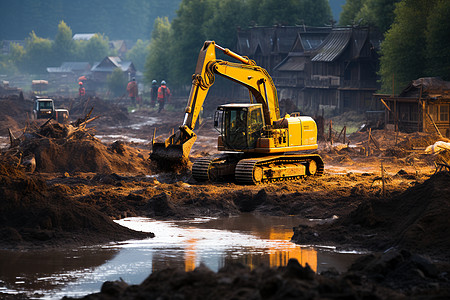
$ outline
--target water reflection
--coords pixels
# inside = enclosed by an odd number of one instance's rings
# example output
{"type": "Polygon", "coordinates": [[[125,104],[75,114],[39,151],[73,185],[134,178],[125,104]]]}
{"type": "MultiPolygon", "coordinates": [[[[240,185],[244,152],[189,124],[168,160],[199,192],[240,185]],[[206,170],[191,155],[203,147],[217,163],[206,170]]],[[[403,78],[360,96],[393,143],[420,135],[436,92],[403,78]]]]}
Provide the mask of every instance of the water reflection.
{"type": "Polygon", "coordinates": [[[145,245],[147,241],[137,241],[119,246],[129,248],[138,247],[156,249],[160,247],[165,247],[165,251],[159,251],[153,256],[152,271],[160,270],[166,267],[180,267],[189,272],[202,263],[211,269],[217,271],[228,263],[235,262],[243,263],[251,268],[263,264],[275,267],[286,265],[290,258],[295,258],[303,265],[308,264],[315,272],[321,272],[332,267],[344,272],[357,256],[353,253],[338,253],[325,248],[302,247],[290,242],[293,232],[292,228],[301,224],[307,224],[311,221],[294,217],[277,217],[257,216],[250,214],[244,214],[237,217],[164,222],[151,220],[143,218],[134,218],[124,219],[118,222],[124,226],[137,230],[154,232],[156,237],[151,241],[151,245],[145,245]]]}
{"type": "Polygon", "coordinates": [[[189,272],[202,263],[215,272],[230,262],[247,264],[251,269],[263,263],[272,267],[285,266],[290,258],[295,258],[303,265],[309,264],[314,271],[321,272],[331,267],[344,272],[358,255],[341,253],[319,248],[301,247],[290,242],[293,227],[311,221],[290,217],[278,217],[256,216],[248,214],[236,217],[213,219],[197,219],[185,221],[159,221],[143,218],[128,218],[116,222],[136,230],[155,232],[155,238],[142,240],[133,240],[94,248],[60,251],[51,250],[38,252],[0,252],[0,292],[26,292],[36,298],[54,299],[66,296],[78,297],[99,291],[103,282],[122,279],[131,284],[139,284],[153,272],[170,267],[182,268],[189,272]]]}
{"type": "Polygon", "coordinates": [[[104,264],[111,259],[118,253],[118,249],[84,248],[70,250],[61,250],[55,249],[43,251],[8,251],[4,250],[0,251],[0,292],[5,291],[31,291],[39,293],[61,287],[66,285],[70,282],[76,281],[85,274],[104,264]]]}

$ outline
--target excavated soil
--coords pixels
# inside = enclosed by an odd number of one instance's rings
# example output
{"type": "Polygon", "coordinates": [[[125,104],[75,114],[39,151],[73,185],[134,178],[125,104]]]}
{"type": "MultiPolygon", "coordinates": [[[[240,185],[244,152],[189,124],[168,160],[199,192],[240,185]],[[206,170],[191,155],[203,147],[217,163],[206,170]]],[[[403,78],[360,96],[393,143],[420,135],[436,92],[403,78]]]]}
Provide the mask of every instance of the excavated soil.
{"type": "MultiPolygon", "coordinates": [[[[295,262],[283,268],[272,269],[262,266],[253,270],[240,266],[232,266],[215,273],[200,267],[192,272],[169,270],[154,273],[139,286],[127,286],[125,282],[105,283],[101,294],[86,297],[86,299],[135,299],[139,296],[150,298],[196,298],[219,295],[216,299],[249,298],[285,299],[291,297],[342,299],[386,299],[440,295],[448,296],[448,258],[450,239],[446,233],[449,223],[449,172],[434,174],[433,156],[424,154],[423,148],[437,141],[437,136],[421,133],[407,134],[378,130],[370,132],[379,145],[368,144],[368,131],[352,134],[346,144],[320,142],[319,153],[325,161],[325,174],[320,177],[310,177],[298,182],[284,182],[255,186],[242,186],[232,182],[200,183],[191,178],[190,171],[162,172],[149,158],[151,147],[150,141],[156,127],[156,138],[161,140],[182,122],[183,112],[163,111],[160,115],[148,107],[129,114],[120,104],[95,98],[81,103],[65,99],[57,99],[57,106],[72,107],[71,120],[84,119],[93,106],[90,117],[100,116],[78,135],[67,136],[66,127],[50,122],[44,126],[30,122],[31,101],[17,99],[0,99],[0,134],[7,141],[8,127],[20,141],[15,147],[2,149],[0,156],[0,197],[1,201],[0,238],[1,247],[15,249],[85,245],[145,236],[114,224],[112,220],[132,216],[144,216],[163,219],[180,219],[201,216],[225,216],[248,212],[266,215],[295,215],[306,218],[336,220],[312,227],[300,226],[294,229],[293,240],[300,244],[328,244],[349,249],[388,251],[384,254],[368,256],[344,274],[315,275],[295,262]],[[137,143],[120,140],[106,145],[94,135],[133,135],[149,143],[137,143]],[[35,156],[37,170],[31,175],[20,164],[23,157],[35,156]],[[155,124],[144,124],[137,129],[128,126],[149,118],[158,119],[155,124]]],[[[199,137],[191,152],[191,160],[215,153],[216,133],[208,119],[196,130],[199,137]]]]}

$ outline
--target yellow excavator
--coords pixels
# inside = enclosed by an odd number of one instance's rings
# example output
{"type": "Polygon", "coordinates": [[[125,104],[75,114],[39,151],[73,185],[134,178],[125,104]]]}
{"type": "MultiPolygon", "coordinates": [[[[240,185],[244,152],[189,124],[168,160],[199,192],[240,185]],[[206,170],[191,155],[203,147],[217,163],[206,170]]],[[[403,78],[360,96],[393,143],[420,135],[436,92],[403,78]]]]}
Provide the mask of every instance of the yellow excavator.
{"type": "Polygon", "coordinates": [[[198,181],[214,181],[232,177],[240,184],[254,184],[299,179],[306,176],[323,174],[324,164],[320,155],[311,153],[317,148],[317,125],[311,117],[301,116],[297,113],[280,117],[280,113],[276,89],[272,79],[267,71],[248,58],[241,56],[210,41],[206,41],[200,51],[186,109],[183,123],[176,132],[163,142],[153,142],[153,148],[150,158],[161,166],[185,165],[189,160],[189,154],[197,136],[193,131],[209,89],[213,85],[216,73],[248,88],[251,103],[220,104],[214,116],[214,126],[219,131],[218,142],[218,149],[222,154],[196,159],[192,166],[192,177],[198,181]],[[216,49],[237,60],[239,63],[216,59],[216,49]]]}

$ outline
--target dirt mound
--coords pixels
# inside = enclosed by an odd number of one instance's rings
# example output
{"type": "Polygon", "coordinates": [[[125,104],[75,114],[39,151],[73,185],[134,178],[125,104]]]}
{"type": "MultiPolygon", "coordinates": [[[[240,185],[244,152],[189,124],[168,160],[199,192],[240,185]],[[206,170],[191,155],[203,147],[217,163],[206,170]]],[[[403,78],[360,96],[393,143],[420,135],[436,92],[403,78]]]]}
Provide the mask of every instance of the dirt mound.
{"type": "Polygon", "coordinates": [[[132,148],[120,142],[115,142],[115,144],[121,144],[121,149],[118,153],[113,145],[109,148],[98,140],[68,140],[46,139],[32,140],[27,146],[26,150],[33,154],[36,159],[36,170],[40,172],[52,173],[53,172],[85,172],[108,173],[139,173],[146,174],[150,173],[147,162],[140,150],[132,148]]]}
{"type": "MultiPolygon", "coordinates": [[[[403,299],[408,293],[408,299],[420,299],[424,296],[438,296],[444,298],[450,294],[448,286],[444,280],[430,279],[433,275],[437,276],[438,272],[435,266],[419,256],[405,255],[402,260],[394,261],[399,255],[365,258],[365,262],[371,262],[370,266],[374,266],[370,271],[363,268],[361,263],[350,272],[342,274],[331,272],[321,275],[315,274],[307,264],[304,268],[296,259],[290,259],[286,267],[272,268],[261,265],[252,270],[240,264],[227,265],[216,273],[202,265],[190,272],[177,269],[166,269],[155,272],[140,284],[130,286],[124,281],[108,281],[103,284],[100,292],[86,296],[82,299],[232,299],[403,299]],[[391,280],[388,276],[400,271],[406,280],[391,280]],[[430,282],[442,288],[431,292],[428,286],[430,282]],[[380,277],[390,279],[382,285],[377,282],[380,277]],[[428,270],[422,278],[419,274],[422,270],[428,270]]],[[[68,297],[64,299],[74,299],[68,297]]]]}
{"type": "Polygon", "coordinates": [[[10,128],[13,130],[18,130],[24,126],[26,122],[29,117],[32,110],[32,101],[22,100],[17,97],[9,97],[5,99],[0,99],[0,135],[8,135],[7,129],[10,128]]]}
{"type": "Polygon", "coordinates": [[[83,117],[93,108],[92,115],[100,116],[98,122],[115,126],[128,123],[130,119],[128,113],[126,106],[121,106],[112,101],[106,101],[100,98],[96,97],[90,97],[72,105],[70,112],[72,119],[78,117],[83,117]]]}
{"type": "Polygon", "coordinates": [[[44,244],[48,246],[64,243],[95,244],[107,241],[147,237],[147,234],[132,231],[116,224],[104,214],[89,205],[74,201],[50,187],[39,177],[27,175],[23,172],[4,163],[0,163],[0,240],[3,246],[12,247],[16,245],[24,246],[30,244],[40,245],[44,244]]]}
{"type": "Polygon", "coordinates": [[[332,224],[308,228],[302,226],[295,228],[293,240],[298,243],[319,242],[334,242],[342,245],[347,244],[377,250],[384,250],[392,246],[406,248],[416,252],[430,254],[447,260],[450,252],[450,238],[446,231],[450,224],[448,216],[450,212],[450,172],[441,172],[434,175],[422,184],[418,184],[401,193],[386,199],[368,200],[359,205],[353,212],[332,224]]]}
{"type": "Polygon", "coordinates": [[[36,171],[48,173],[59,172],[85,172],[108,173],[133,173],[146,174],[150,173],[148,157],[148,153],[144,153],[145,151],[127,146],[124,142],[118,141],[108,147],[93,136],[92,130],[82,127],[75,127],[69,124],[66,125],[51,121],[43,126],[30,127],[24,135],[18,139],[22,141],[9,152],[15,149],[24,157],[34,156],[36,163],[36,171]]]}

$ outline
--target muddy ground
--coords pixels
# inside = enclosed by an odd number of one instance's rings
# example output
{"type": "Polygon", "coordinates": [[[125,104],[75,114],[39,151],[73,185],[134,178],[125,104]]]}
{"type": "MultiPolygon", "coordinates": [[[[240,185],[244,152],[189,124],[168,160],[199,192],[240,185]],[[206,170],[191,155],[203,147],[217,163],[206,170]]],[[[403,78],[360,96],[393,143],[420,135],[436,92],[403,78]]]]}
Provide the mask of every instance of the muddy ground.
{"type": "MultiPolygon", "coordinates": [[[[150,298],[178,295],[194,299],[209,295],[223,295],[215,299],[246,299],[251,298],[284,299],[292,297],[339,299],[384,299],[414,297],[450,296],[448,268],[450,239],[446,232],[449,225],[449,172],[435,174],[434,157],[423,153],[424,148],[439,139],[436,135],[419,133],[408,134],[379,130],[371,132],[379,147],[369,143],[369,131],[354,133],[347,138],[348,145],[321,141],[319,151],[325,162],[325,174],[320,177],[310,177],[298,182],[285,182],[255,186],[243,186],[232,183],[198,183],[191,178],[189,170],[162,174],[148,158],[155,127],[157,138],[167,137],[172,129],[178,127],[183,117],[182,111],[165,111],[160,114],[148,107],[129,112],[123,104],[95,98],[80,102],[68,99],[56,99],[57,106],[71,108],[71,121],[84,118],[93,106],[92,116],[101,116],[92,122],[80,134],[67,137],[58,124],[50,123],[42,128],[28,118],[31,107],[30,99],[0,98],[0,135],[4,144],[0,161],[0,246],[9,249],[26,249],[97,244],[105,242],[144,237],[142,233],[133,232],[117,225],[111,220],[133,216],[142,216],[165,219],[179,219],[200,216],[225,216],[248,212],[266,215],[295,215],[307,218],[335,220],[318,226],[293,228],[293,240],[300,244],[336,245],[348,249],[362,249],[385,253],[366,257],[345,274],[328,274],[316,275],[292,262],[286,267],[272,270],[263,266],[253,271],[236,265],[213,275],[202,267],[191,273],[169,270],[153,274],[140,286],[127,286],[124,282],[105,283],[101,294],[86,297],[90,299],[107,299],[108,294],[114,298],[130,299],[145,295],[150,298]],[[31,154],[36,158],[36,170],[32,175],[19,163],[31,154]],[[9,149],[8,128],[20,139],[16,147],[9,149]],[[229,293],[220,293],[223,288],[229,293]]],[[[215,153],[216,134],[209,118],[197,130],[199,137],[192,151],[191,160],[215,153]]]]}

